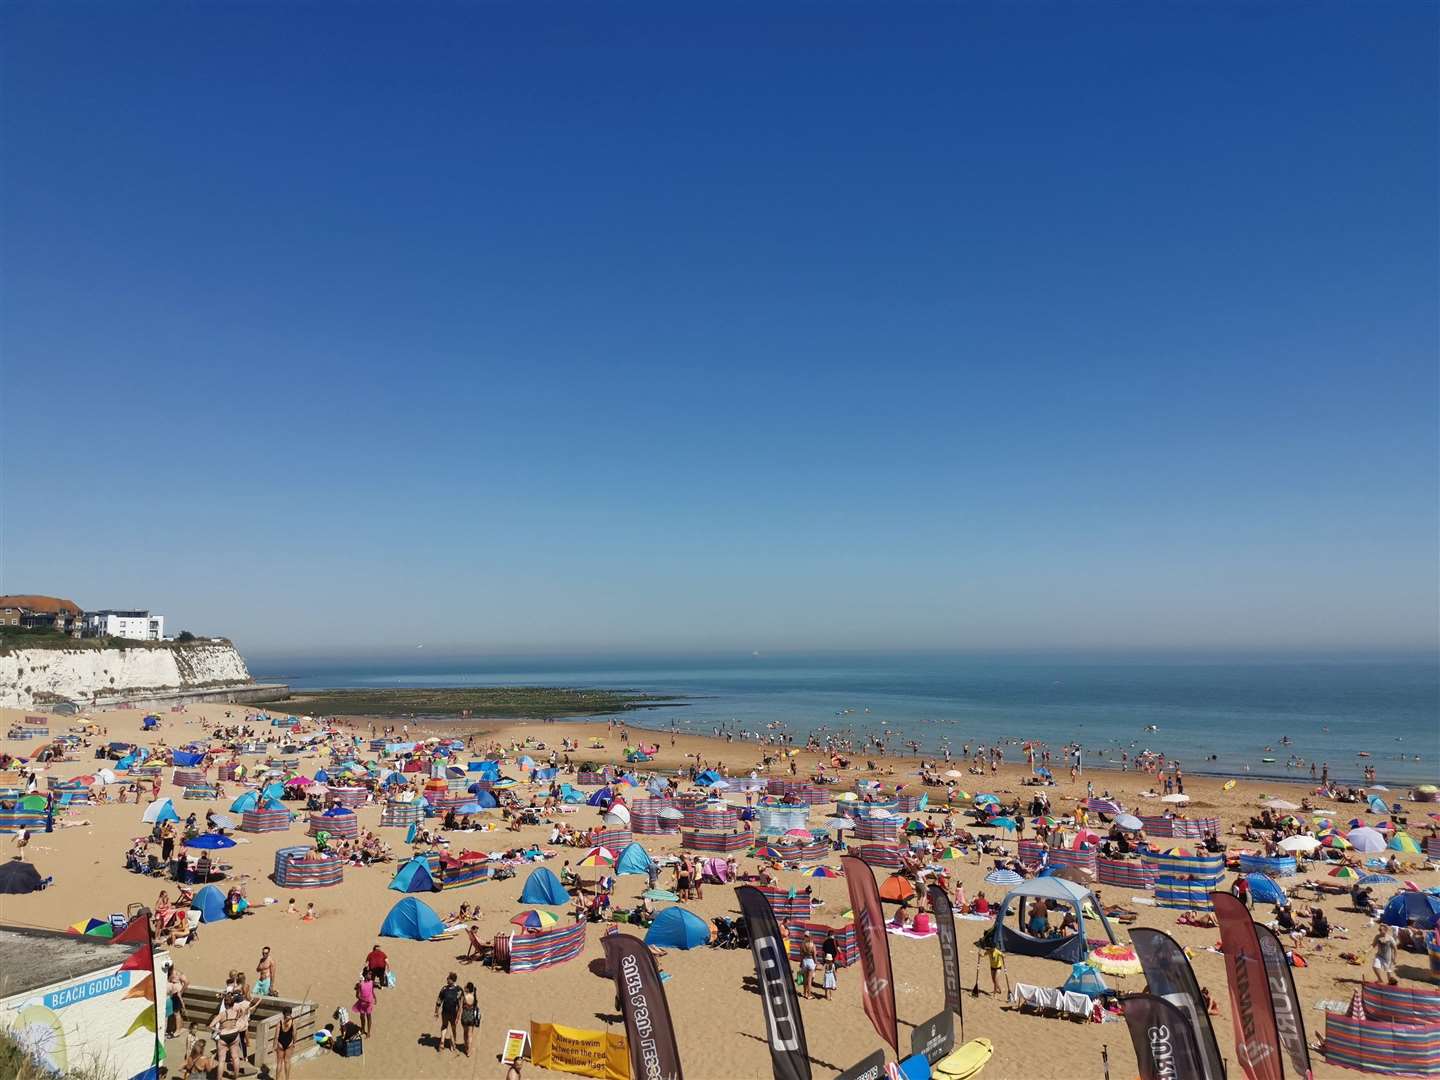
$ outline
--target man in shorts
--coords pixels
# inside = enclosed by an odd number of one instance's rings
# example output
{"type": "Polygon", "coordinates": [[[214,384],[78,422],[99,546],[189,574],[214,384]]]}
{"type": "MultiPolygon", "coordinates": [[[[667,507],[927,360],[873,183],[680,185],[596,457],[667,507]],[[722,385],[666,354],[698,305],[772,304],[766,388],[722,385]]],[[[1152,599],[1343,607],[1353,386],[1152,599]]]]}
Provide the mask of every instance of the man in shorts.
{"type": "Polygon", "coordinates": [[[435,1007],[435,1015],[441,1024],[437,1053],[444,1049],[448,1029],[450,1046],[456,1053],[460,1053],[460,1036],[458,1028],[463,991],[458,984],[458,975],[454,972],[447,974],[447,980],[437,996],[435,1007]]]}

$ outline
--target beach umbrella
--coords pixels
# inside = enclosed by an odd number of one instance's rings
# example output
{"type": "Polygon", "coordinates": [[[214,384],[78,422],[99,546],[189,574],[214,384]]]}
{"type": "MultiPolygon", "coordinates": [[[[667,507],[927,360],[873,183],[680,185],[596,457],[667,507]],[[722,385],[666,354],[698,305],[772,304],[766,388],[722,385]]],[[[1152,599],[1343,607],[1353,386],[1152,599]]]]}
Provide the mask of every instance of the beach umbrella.
{"type": "Polygon", "coordinates": [[[935,857],[944,860],[951,860],[962,857],[965,853],[954,847],[947,847],[936,854],[935,857]]]}
{"type": "Polygon", "coordinates": [[[512,778],[505,777],[492,783],[492,788],[506,789],[516,786],[517,781],[512,778]]]}
{"type": "Polygon", "coordinates": [[[871,819],[880,820],[890,819],[894,816],[891,811],[883,807],[877,807],[868,810],[863,816],[871,819]]]}
{"type": "Polygon", "coordinates": [[[78,935],[91,936],[101,938],[113,938],[115,933],[113,926],[107,921],[91,918],[70,925],[68,930],[78,935]]]}
{"type": "Polygon", "coordinates": [[[825,878],[832,878],[842,876],[839,871],[830,867],[823,865],[819,865],[807,868],[801,871],[802,876],[825,878]]]}
{"type": "Polygon", "coordinates": [[[833,817],[825,819],[822,823],[823,827],[834,830],[854,829],[854,823],[852,819],[844,817],[833,817]]]}
{"type": "Polygon", "coordinates": [[[509,921],[513,924],[528,929],[542,930],[557,925],[560,921],[557,916],[543,910],[527,910],[516,915],[509,921]]]}
{"type": "Polygon", "coordinates": [[[1057,827],[1061,822],[1058,818],[1051,816],[1040,816],[1032,819],[1032,825],[1039,826],[1043,825],[1050,828],[1057,827]]]}
{"type": "Polygon", "coordinates": [[[297,775],[286,781],[287,786],[302,788],[312,786],[316,781],[304,775],[297,775]]]}
{"type": "Polygon", "coordinates": [[[579,861],[578,865],[586,867],[613,867],[617,856],[607,847],[599,846],[589,850],[583,858],[579,861]]]}
{"type": "Polygon", "coordinates": [[[859,797],[857,793],[853,792],[842,792],[837,797],[837,801],[851,802],[858,800],[859,797]]]}
{"type": "Polygon", "coordinates": [[[1314,837],[1310,836],[1297,835],[1284,838],[1276,845],[1282,850],[1288,852],[1308,852],[1316,850],[1320,845],[1320,841],[1314,837]]]}
{"type": "Polygon", "coordinates": [[[989,820],[986,824],[1005,831],[1013,831],[1017,828],[1017,824],[1014,819],[1003,816],[998,816],[989,820]]]}
{"type": "Polygon", "coordinates": [[[1312,819],[1311,828],[1317,832],[1333,828],[1333,820],[1328,818],[1320,817],[1312,819]]]}
{"type": "Polygon", "coordinates": [[[1176,804],[1188,803],[1190,800],[1190,796],[1185,794],[1176,793],[1168,795],[1162,797],[1161,801],[1165,803],[1176,804]]]}
{"type": "Polygon", "coordinates": [[[644,898],[660,901],[678,901],[678,895],[670,891],[658,888],[644,891],[641,895],[644,898]]]}
{"type": "Polygon", "coordinates": [[[184,846],[204,850],[215,850],[231,848],[236,846],[236,841],[220,834],[212,833],[205,833],[184,841],[184,846]]]}
{"type": "Polygon", "coordinates": [[[757,858],[776,861],[784,861],[786,855],[776,847],[769,845],[756,847],[754,855],[757,858]]]}
{"type": "Polygon", "coordinates": [[[1421,854],[1422,850],[1415,838],[1407,833],[1399,832],[1389,840],[1388,847],[1396,851],[1409,854],[1421,854]]]}
{"type": "Polygon", "coordinates": [[[1278,811],[1291,811],[1299,809],[1299,805],[1289,801],[1277,798],[1261,801],[1260,805],[1265,808],[1278,811]]]}
{"type": "Polygon", "coordinates": [[[1133,815],[1123,813],[1116,816],[1114,820],[1114,825],[1124,831],[1137,832],[1143,830],[1143,824],[1139,818],[1133,815]]]}
{"type": "Polygon", "coordinates": [[[1359,884],[1366,885],[1394,884],[1398,883],[1398,879],[1390,875],[1381,873],[1367,873],[1360,877],[1359,884]]]}
{"type": "Polygon", "coordinates": [[[1103,798],[1089,798],[1084,802],[1085,807],[1094,812],[1113,814],[1120,812],[1120,806],[1112,800],[1103,798]]]}
{"type": "Polygon", "coordinates": [[[1383,834],[1376,830],[1364,827],[1352,829],[1345,837],[1357,851],[1367,853],[1386,850],[1387,842],[1383,834]]]}
{"type": "Polygon", "coordinates": [[[613,803],[603,815],[603,820],[606,824],[620,826],[628,826],[631,822],[631,815],[627,806],[623,803],[618,801],[613,803]]]}
{"type": "MultiPolygon", "coordinates": [[[[49,807],[46,797],[39,795],[28,795],[19,800],[19,809],[33,811],[44,811],[49,807]]],[[[170,800],[166,799],[162,801],[168,806],[170,800]]],[[[170,819],[178,821],[178,814],[170,819]]],[[[170,812],[173,814],[173,807],[170,812]]]]}
{"type": "Polygon", "coordinates": [[[880,899],[895,902],[902,902],[909,899],[915,895],[915,887],[908,879],[895,873],[889,877],[881,885],[879,889],[880,899]]]}
{"type": "Polygon", "coordinates": [[[1362,875],[1354,869],[1348,866],[1339,866],[1329,872],[1329,876],[1345,881],[1355,881],[1360,879],[1362,875]]]}
{"type": "Polygon", "coordinates": [[[1382,784],[1373,784],[1369,786],[1368,790],[1373,791],[1384,791],[1386,792],[1391,791],[1389,787],[1382,784]]]}
{"type": "Polygon", "coordinates": [[[987,874],[984,879],[985,883],[1010,888],[1021,884],[1025,879],[1019,874],[1009,869],[996,869],[987,874]]]}
{"type": "Polygon", "coordinates": [[[803,829],[795,828],[786,831],[782,836],[798,838],[805,840],[809,840],[813,838],[811,833],[807,830],[803,829]]]}
{"type": "Polygon", "coordinates": [[[952,790],[947,797],[951,801],[963,802],[971,800],[971,794],[959,788],[952,790]]]}
{"type": "Polygon", "coordinates": [[[1323,846],[1336,850],[1352,849],[1353,845],[1341,835],[1337,833],[1326,834],[1322,841],[1323,846]]]}
{"type": "Polygon", "coordinates": [[[975,797],[974,801],[977,806],[988,804],[998,804],[1002,801],[995,794],[984,793],[975,797]]]}
{"type": "Polygon", "coordinates": [[[1091,963],[1105,974],[1122,975],[1140,974],[1143,970],[1138,957],[1133,948],[1127,945],[1109,944],[1094,950],[1090,956],[1091,963]]]}
{"type": "Polygon", "coordinates": [[[1350,819],[1346,824],[1347,829],[1354,829],[1367,827],[1367,823],[1361,818],[1356,817],[1350,819]]]}

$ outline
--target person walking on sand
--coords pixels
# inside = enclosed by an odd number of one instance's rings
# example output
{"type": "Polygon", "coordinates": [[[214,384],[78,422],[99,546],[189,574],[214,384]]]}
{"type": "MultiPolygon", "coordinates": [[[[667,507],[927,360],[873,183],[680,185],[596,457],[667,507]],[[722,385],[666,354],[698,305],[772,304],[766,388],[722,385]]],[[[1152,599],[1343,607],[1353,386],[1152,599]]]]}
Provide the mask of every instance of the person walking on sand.
{"type": "Polygon", "coordinates": [[[16,858],[22,861],[25,859],[25,849],[29,843],[31,835],[29,828],[21,827],[15,835],[15,844],[17,852],[16,858]]]}
{"type": "Polygon", "coordinates": [[[461,1007],[461,1023],[463,1034],[463,1044],[462,1051],[468,1058],[470,1054],[472,1035],[481,1022],[481,1016],[478,1000],[478,992],[473,982],[466,982],[462,996],[461,1007]]]}
{"type": "Polygon", "coordinates": [[[437,1052],[443,1051],[445,1044],[445,1035],[449,1031],[451,1048],[459,1052],[460,1041],[458,1027],[460,1008],[463,992],[458,984],[458,975],[454,972],[450,972],[444,985],[438,993],[435,1005],[435,1016],[441,1024],[437,1045],[437,1052]]]}
{"type": "Polygon", "coordinates": [[[282,1011],[280,1021],[276,1030],[274,1050],[276,1064],[275,1073],[275,1080],[291,1080],[291,1066],[290,1057],[295,1038],[295,1026],[291,1009],[286,1006],[282,1011]]]}
{"type": "Polygon", "coordinates": [[[1377,983],[1387,982],[1392,986],[1399,985],[1396,973],[1396,954],[1398,939],[1394,928],[1387,923],[1380,923],[1372,943],[1375,951],[1372,967],[1375,973],[1377,983]]]}

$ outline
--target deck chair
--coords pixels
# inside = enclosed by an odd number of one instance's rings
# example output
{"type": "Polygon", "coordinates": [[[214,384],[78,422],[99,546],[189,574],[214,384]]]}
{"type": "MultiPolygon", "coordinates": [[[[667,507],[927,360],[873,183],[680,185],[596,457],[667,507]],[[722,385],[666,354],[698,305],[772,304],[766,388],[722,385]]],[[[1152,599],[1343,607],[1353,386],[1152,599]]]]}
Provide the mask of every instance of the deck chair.
{"type": "Polygon", "coordinates": [[[466,930],[469,940],[469,949],[466,955],[461,958],[462,962],[482,961],[486,958],[487,946],[479,940],[475,928],[467,926],[466,930]]]}

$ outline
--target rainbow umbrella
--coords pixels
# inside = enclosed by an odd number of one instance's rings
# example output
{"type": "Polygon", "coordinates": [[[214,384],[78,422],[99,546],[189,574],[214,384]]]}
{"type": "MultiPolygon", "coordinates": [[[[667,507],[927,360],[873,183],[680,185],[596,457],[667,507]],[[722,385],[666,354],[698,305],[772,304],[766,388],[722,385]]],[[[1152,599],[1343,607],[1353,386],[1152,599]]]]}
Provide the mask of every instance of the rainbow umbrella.
{"type": "Polygon", "coordinates": [[[824,878],[833,878],[841,876],[840,871],[824,865],[818,865],[801,870],[802,876],[824,878]]]}
{"type": "Polygon", "coordinates": [[[1399,832],[1389,840],[1388,847],[1396,851],[1409,854],[1421,854],[1422,850],[1417,840],[1408,833],[1399,832]]]}
{"type": "Polygon", "coordinates": [[[972,797],[970,793],[960,789],[954,789],[949,794],[948,798],[952,801],[970,801],[972,797]]]}
{"type": "Polygon", "coordinates": [[[604,846],[590,849],[577,865],[585,867],[613,867],[616,860],[614,853],[604,846]]]}
{"type": "Polygon", "coordinates": [[[1032,819],[1032,825],[1037,826],[1056,827],[1060,825],[1060,819],[1052,816],[1041,816],[1032,819]]]}
{"type": "Polygon", "coordinates": [[[770,845],[755,848],[755,857],[765,859],[776,861],[784,861],[787,856],[775,847],[770,845]]]}
{"type": "Polygon", "coordinates": [[[1090,955],[1091,962],[1105,974],[1124,976],[1141,973],[1143,969],[1138,957],[1133,948],[1127,945],[1109,944],[1093,951],[1090,955]]]}
{"type": "Polygon", "coordinates": [[[1323,830],[1328,830],[1333,829],[1334,824],[1332,819],[1320,817],[1312,820],[1312,828],[1318,831],[1323,830]]]}
{"type": "Polygon", "coordinates": [[[1354,869],[1348,866],[1340,866],[1330,871],[1329,876],[1336,878],[1340,880],[1349,881],[1359,880],[1362,875],[1354,869]]]}
{"type": "Polygon", "coordinates": [[[513,924],[528,929],[544,929],[558,924],[559,920],[557,916],[546,911],[538,910],[530,910],[519,913],[509,921],[513,924]]]}
{"type": "Polygon", "coordinates": [[[1387,819],[1373,823],[1370,827],[1382,832],[1390,832],[1395,831],[1396,827],[1393,822],[1387,819]]]}
{"type": "Polygon", "coordinates": [[[962,857],[964,853],[958,849],[953,847],[948,847],[937,853],[936,857],[943,860],[950,860],[962,857]]]}
{"type": "Polygon", "coordinates": [[[68,928],[70,932],[78,935],[93,936],[100,938],[113,938],[115,932],[113,926],[108,922],[92,918],[71,924],[68,928]]]}
{"type": "Polygon", "coordinates": [[[1325,846],[1337,850],[1349,849],[1353,846],[1350,842],[1338,833],[1332,833],[1326,835],[1322,841],[1325,846]]]}

